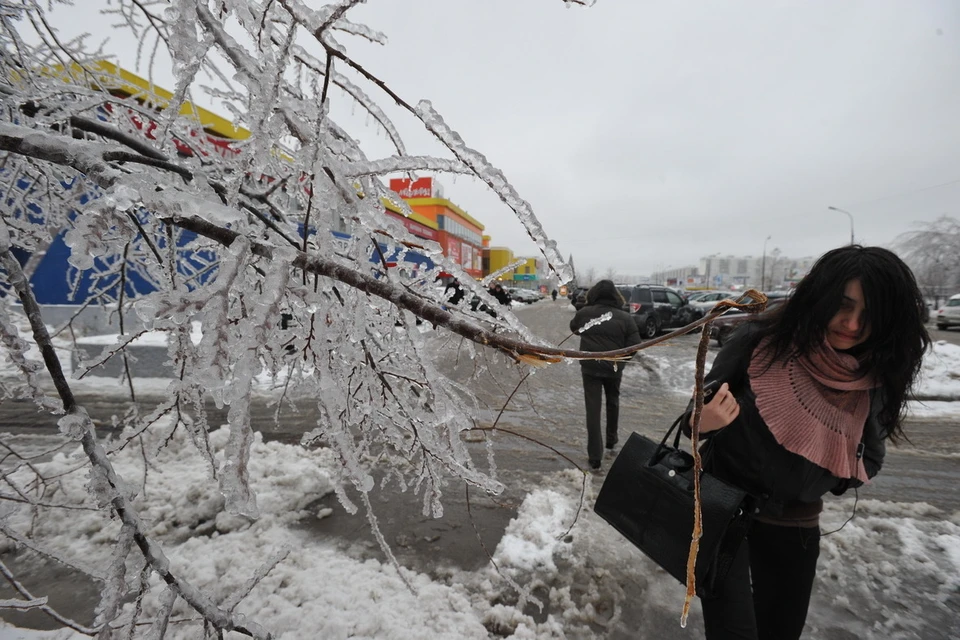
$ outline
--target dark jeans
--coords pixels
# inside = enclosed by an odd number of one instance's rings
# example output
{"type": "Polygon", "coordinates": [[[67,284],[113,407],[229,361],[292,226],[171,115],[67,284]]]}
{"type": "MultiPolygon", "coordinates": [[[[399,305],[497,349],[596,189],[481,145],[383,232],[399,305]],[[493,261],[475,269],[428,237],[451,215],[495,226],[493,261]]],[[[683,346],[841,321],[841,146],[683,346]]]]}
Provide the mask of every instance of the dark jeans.
{"type": "Polygon", "coordinates": [[[759,522],[755,522],[746,540],[740,549],[727,577],[722,594],[715,598],[701,600],[707,640],[796,640],[800,638],[807,614],[819,553],[820,529],[816,527],[777,526],[759,522]]]}
{"type": "Polygon", "coordinates": [[[588,457],[591,462],[597,462],[602,459],[604,444],[601,431],[601,410],[604,393],[606,398],[606,438],[609,443],[617,440],[619,408],[619,397],[622,374],[611,377],[595,377],[582,371],[588,439],[587,447],[588,457]]]}

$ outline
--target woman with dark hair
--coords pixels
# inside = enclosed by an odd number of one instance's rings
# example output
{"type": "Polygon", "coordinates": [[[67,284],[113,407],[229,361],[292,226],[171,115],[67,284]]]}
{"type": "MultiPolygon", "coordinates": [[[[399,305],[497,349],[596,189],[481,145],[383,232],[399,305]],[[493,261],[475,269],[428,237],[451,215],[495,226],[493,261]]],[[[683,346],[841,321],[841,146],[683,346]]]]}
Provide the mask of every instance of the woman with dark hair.
{"type": "MultiPolygon", "coordinates": [[[[639,343],[641,339],[635,322],[630,314],[623,310],[624,300],[617,288],[611,280],[600,280],[586,294],[586,305],[577,312],[570,323],[571,332],[580,332],[581,338],[580,350],[593,352],[619,349],[639,343]],[[611,318],[583,328],[606,314],[611,314],[611,318]]],[[[598,360],[580,360],[584,392],[588,440],[587,444],[588,458],[592,469],[599,469],[603,452],[603,443],[601,431],[601,413],[604,394],[606,398],[606,448],[612,451],[618,441],[619,392],[624,364],[598,360]]]]}
{"type": "Polygon", "coordinates": [[[702,412],[700,430],[705,442],[702,451],[705,470],[757,497],[759,510],[718,597],[701,600],[707,639],[791,640],[801,637],[814,581],[820,541],[819,518],[827,492],[839,495],[864,483],[881,469],[887,441],[903,437],[902,423],[907,398],[930,340],[923,321],[925,303],[911,271],[894,253],[882,248],[850,245],[823,254],[786,303],[739,328],[719,352],[704,382],[723,382],[702,412]]]}

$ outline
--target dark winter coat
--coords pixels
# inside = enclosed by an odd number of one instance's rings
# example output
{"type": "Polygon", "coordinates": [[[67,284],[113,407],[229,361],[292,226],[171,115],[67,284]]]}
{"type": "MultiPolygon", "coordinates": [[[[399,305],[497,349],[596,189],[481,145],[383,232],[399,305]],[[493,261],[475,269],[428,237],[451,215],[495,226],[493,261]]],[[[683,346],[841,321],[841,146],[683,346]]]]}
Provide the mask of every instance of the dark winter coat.
{"type": "Polygon", "coordinates": [[[506,290],[501,287],[493,288],[489,291],[494,298],[502,305],[509,305],[511,301],[511,296],[506,290]]]}
{"type": "MultiPolygon", "coordinates": [[[[581,334],[580,350],[593,352],[615,350],[638,344],[641,340],[636,324],[631,315],[622,309],[623,300],[612,281],[607,287],[603,281],[588,291],[587,304],[576,313],[570,324],[571,331],[576,332],[585,325],[607,313],[613,314],[611,319],[600,323],[588,329],[581,334]]],[[[621,374],[624,364],[606,361],[581,360],[580,365],[583,372],[596,377],[614,377],[621,374]]]]}
{"type": "MultiPolygon", "coordinates": [[[[760,340],[754,324],[746,323],[733,334],[716,357],[709,372],[705,377],[705,383],[715,380],[728,383],[740,406],[739,416],[727,427],[706,435],[702,450],[705,470],[765,501],[764,514],[778,516],[785,506],[795,506],[799,503],[816,503],[828,492],[839,494],[862,483],[855,479],[841,479],[803,457],[789,451],[778,443],[761,417],[756,406],[756,396],[751,387],[747,371],[752,353],[760,340]]],[[[882,404],[882,388],[870,391],[870,409],[861,443],[865,470],[871,478],[879,472],[885,456],[883,429],[878,419],[882,404]]],[[[692,402],[681,423],[689,435],[688,419],[692,409],[692,402]]]]}
{"type": "Polygon", "coordinates": [[[449,283],[444,291],[445,295],[449,293],[450,297],[447,301],[449,305],[454,306],[458,305],[460,301],[465,297],[465,293],[462,287],[458,281],[454,280],[449,283]]]}

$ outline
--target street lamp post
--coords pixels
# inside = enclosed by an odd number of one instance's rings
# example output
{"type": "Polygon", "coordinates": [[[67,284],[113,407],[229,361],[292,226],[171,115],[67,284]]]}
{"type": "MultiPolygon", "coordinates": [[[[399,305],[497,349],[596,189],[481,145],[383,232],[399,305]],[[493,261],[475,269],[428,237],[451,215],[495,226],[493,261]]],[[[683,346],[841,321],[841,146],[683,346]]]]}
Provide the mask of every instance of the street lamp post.
{"type": "Polygon", "coordinates": [[[850,243],[851,245],[855,244],[854,235],[854,222],[852,214],[850,212],[840,208],[832,206],[828,206],[828,209],[831,210],[843,213],[849,218],[850,222],[850,243]]]}
{"type": "Polygon", "coordinates": [[[768,235],[764,242],[763,246],[763,250],[761,270],[761,291],[765,291],[765,265],[766,249],[767,243],[771,238],[773,236],[768,235]]]}

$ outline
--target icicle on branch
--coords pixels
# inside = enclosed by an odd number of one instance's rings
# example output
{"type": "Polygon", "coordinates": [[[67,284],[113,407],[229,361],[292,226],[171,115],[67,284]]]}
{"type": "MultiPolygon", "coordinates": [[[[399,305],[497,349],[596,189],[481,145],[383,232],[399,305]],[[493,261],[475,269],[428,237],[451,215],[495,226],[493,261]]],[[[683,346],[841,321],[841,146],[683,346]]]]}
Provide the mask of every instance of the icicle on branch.
{"type": "MultiPolygon", "coordinates": [[[[472,323],[464,321],[427,300],[413,295],[398,285],[368,275],[329,259],[298,252],[291,266],[319,275],[329,277],[360,290],[380,297],[429,321],[479,344],[493,347],[517,360],[531,364],[556,362],[563,358],[578,359],[621,359],[675,336],[686,333],[711,321],[716,314],[706,316],[686,327],[651,341],[619,350],[604,352],[587,352],[534,345],[492,332],[472,323]]],[[[124,175],[110,163],[109,147],[101,143],[70,140],[18,125],[0,124],[0,149],[74,168],[94,178],[100,186],[107,189],[121,182],[124,175]]],[[[178,215],[168,217],[158,214],[165,221],[212,239],[225,246],[230,246],[240,233],[197,217],[178,215]]],[[[276,249],[263,243],[253,242],[250,248],[256,254],[270,259],[276,249]]],[[[752,310],[757,309],[757,302],[747,303],[730,303],[718,305],[716,312],[725,311],[731,306],[752,310]]],[[[151,201],[161,207],[170,197],[152,194],[151,201]]],[[[177,186],[167,184],[161,189],[169,193],[178,190],[177,186]]],[[[223,204],[211,202],[209,206],[223,209],[223,204]]],[[[162,170],[167,167],[153,167],[162,170]]]]}
{"type": "Polygon", "coordinates": [[[78,403],[67,381],[42,318],[39,306],[16,258],[12,253],[9,232],[5,223],[0,219],[0,265],[7,273],[8,280],[17,292],[33,331],[33,335],[62,402],[66,414],[60,421],[61,429],[69,436],[79,439],[92,467],[91,484],[95,496],[100,504],[109,507],[132,532],[132,537],[144,558],[153,570],[214,627],[221,630],[234,631],[251,637],[267,639],[269,635],[262,627],[221,609],[199,590],[169,571],[169,562],[162,549],[145,534],[141,520],[129,499],[121,488],[122,483],[95,434],[93,424],[88,414],[78,403]]]}

